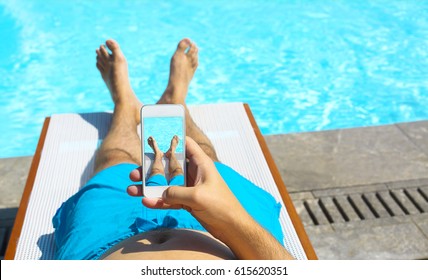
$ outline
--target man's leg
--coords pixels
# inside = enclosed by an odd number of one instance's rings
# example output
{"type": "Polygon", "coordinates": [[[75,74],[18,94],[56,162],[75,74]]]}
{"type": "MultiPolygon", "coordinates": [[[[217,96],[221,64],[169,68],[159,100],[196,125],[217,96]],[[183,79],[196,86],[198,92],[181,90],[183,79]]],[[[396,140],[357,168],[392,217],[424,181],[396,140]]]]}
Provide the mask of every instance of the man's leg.
{"type": "Polygon", "coordinates": [[[111,94],[114,104],[114,111],[110,129],[97,153],[95,161],[95,173],[114,165],[121,163],[133,163],[141,165],[140,139],[137,133],[137,126],[140,122],[139,112],[142,105],[134,93],[131,87],[128,76],[128,71],[126,59],[121,50],[117,42],[110,40],[106,41],[107,46],[111,51],[111,55],[103,44],[97,51],[97,67],[111,94]]]}
{"type": "Polygon", "coordinates": [[[162,96],[157,103],[162,104],[181,104],[185,107],[186,113],[186,135],[194,139],[209,157],[214,161],[219,161],[214,148],[210,140],[195,123],[191,117],[185,102],[190,82],[198,66],[198,49],[196,45],[188,39],[182,39],[179,43],[176,51],[172,57],[170,65],[170,75],[168,84],[166,89],[162,96]]]}
{"type": "Polygon", "coordinates": [[[164,167],[162,162],[163,152],[161,151],[160,150],[155,140],[151,135],[148,139],[148,143],[151,148],[152,148],[154,152],[154,156],[155,156],[150,175],[148,176],[149,178],[155,175],[159,174],[164,176],[165,172],[164,171],[164,167]]]}
{"type": "Polygon", "coordinates": [[[176,135],[172,138],[170,148],[166,153],[166,156],[169,160],[169,167],[168,165],[169,171],[169,175],[170,179],[171,179],[178,175],[183,175],[184,173],[182,168],[179,162],[176,157],[175,151],[178,144],[179,139],[176,135]]]}
{"type": "MultiPolygon", "coordinates": [[[[97,154],[95,162],[95,173],[114,165],[124,162],[134,163],[141,165],[140,139],[136,131],[136,127],[140,122],[139,112],[142,105],[134,93],[129,82],[127,64],[126,60],[116,41],[108,40],[106,44],[113,54],[109,54],[105,47],[101,46],[97,51],[97,66],[110,92],[115,105],[111,127],[97,154]]],[[[180,42],[171,60],[170,69],[170,75],[167,88],[158,102],[160,104],[182,104],[186,109],[186,134],[195,140],[213,161],[218,161],[217,155],[211,142],[205,134],[196,125],[190,115],[186,105],[185,100],[190,82],[198,65],[198,50],[195,44],[188,39],[183,39],[180,42]]]]}

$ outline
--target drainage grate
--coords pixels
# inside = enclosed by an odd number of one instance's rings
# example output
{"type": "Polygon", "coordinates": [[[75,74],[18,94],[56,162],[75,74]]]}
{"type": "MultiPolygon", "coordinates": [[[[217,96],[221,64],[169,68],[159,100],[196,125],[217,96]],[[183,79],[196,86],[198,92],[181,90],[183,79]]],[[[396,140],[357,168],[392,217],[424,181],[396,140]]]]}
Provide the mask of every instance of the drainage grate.
{"type": "Polygon", "coordinates": [[[9,237],[8,235],[10,234],[11,229],[9,228],[0,227],[0,259],[4,259],[6,249],[9,237]]]}
{"type": "Polygon", "coordinates": [[[300,200],[295,202],[297,210],[302,219],[304,225],[321,225],[326,224],[341,223],[399,216],[414,215],[428,213],[428,186],[423,187],[377,191],[372,192],[322,197],[300,200]]]}
{"type": "Polygon", "coordinates": [[[4,257],[7,246],[10,236],[12,229],[13,224],[17,213],[18,208],[3,208],[1,209],[0,210],[0,259],[4,259],[4,257]]]}

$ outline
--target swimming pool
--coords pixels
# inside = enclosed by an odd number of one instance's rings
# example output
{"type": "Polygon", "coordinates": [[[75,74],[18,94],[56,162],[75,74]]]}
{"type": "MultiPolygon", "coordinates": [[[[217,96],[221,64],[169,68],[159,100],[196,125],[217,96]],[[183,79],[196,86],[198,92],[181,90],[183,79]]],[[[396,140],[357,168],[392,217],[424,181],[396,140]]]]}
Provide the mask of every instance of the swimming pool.
{"type": "Polygon", "coordinates": [[[95,66],[95,49],[108,38],[115,38],[121,44],[128,59],[132,86],[143,103],[154,103],[167,84],[169,60],[179,40],[184,37],[192,38],[199,46],[200,64],[189,91],[188,102],[195,104],[241,101],[249,103],[263,134],[287,133],[373,125],[428,119],[428,1],[409,0],[367,1],[328,0],[322,1],[225,1],[133,1],[0,1],[0,32],[2,36],[0,47],[0,157],[33,155],[44,118],[54,113],[107,111],[112,109],[112,102],[95,66]]]}

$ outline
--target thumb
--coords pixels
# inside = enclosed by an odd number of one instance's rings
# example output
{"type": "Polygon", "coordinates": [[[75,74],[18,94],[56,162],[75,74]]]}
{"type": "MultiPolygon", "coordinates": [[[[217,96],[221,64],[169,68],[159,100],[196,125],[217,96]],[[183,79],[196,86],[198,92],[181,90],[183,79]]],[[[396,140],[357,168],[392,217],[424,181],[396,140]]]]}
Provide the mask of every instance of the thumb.
{"type": "Polygon", "coordinates": [[[188,159],[193,161],[198,165],[208,160],[209,161],[210,159],[196,142],[191,138],[187,136],[186,137],[186,156],[188,159]]]}
{"type": "Polygon", "coordinates": [[[193,187],[187,187],[173,186],[168,188],[163,192],[162,197],[162,201],[170,205],[180,205],[184,208],[185,206],[190,207],[190,208],[194,206],[194,191],[195,191],[193,187]]]}

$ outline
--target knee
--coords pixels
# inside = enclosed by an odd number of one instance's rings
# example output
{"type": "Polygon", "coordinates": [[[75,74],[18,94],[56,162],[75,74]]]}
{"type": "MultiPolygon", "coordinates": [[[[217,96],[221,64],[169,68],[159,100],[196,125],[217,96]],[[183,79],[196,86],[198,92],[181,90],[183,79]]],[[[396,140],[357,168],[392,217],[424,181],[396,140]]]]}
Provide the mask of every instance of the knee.
{"type": "Polygon", "coordinates": [[[112,149],[99,150],[96,157],[96,165],[111,166],[121,163],[134,163],[141,166],[141,162],[140,158],[133,155],[127,151],[122,149],[114,148],[112,149]]]}
{"type": "Polygon", "coordinates": [[[163,175],[164,175],[165,171],[164,173],[164,170],[156,167],[152,167],[150,174],[150,177],[158,174],[163,175]]]}

